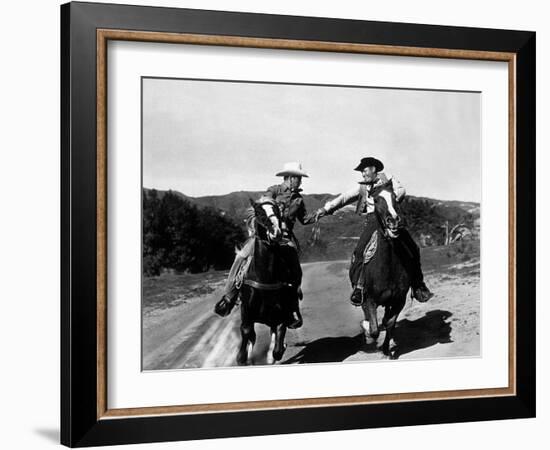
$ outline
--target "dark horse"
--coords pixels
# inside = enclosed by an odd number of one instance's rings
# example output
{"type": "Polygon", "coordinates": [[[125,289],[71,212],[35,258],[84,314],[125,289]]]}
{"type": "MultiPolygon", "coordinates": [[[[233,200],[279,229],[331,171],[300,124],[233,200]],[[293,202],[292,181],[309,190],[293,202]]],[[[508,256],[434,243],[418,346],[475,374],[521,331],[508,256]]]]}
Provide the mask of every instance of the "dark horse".
{"type": "MultiPolygon", "coordinates": [[[[273,231],[273,226],[261,204],[251,201],[255,216],[253,221],[255,232],[253,258],[240,290],[241,310],[241,324],[240,328],[242,340],[237,356],[237,364],[242,365],[247,364],[251,351],[256,339],[255,328],[255,323],[263,323],[271,328],[271,343],[268,355],[268,362],[280,361],[286,349],[284,341],[287,328],[286,324],[293,310],[293,306],[297,301],[297,289],[286,281],[289,277],[283,255],[284,249],[276,240],[272,239],[273,231]]],[[[277,207],[273,205],[274,211],[277,218],[281,224],[280,212],[277,207]]]]}
{"type": "Polygon", "coordinates": [[[410,277],[399,256],[401,243],[397,239],[402,228],[402,222],[399,213],[399,206],[396,200],[391,180],[390,181],[373,189],[370,195],[373,197],[375,205],[375,215],[377,223],[376,235],[369,244],[376,245],[376,250],[369,262],[363,265],[364,289],[365,298],[362,304],[365,319],[361,324],[364,330],[367,344],[377,341],[380,331],[377,318],[377,306],[384,306],[385,312],[381,323],[387,332],[382,347],[383,353],[391,358],[395,357],[395,344],[392,339],[397,319],[405,304],[407,293],[410,287],[410,277]]]}

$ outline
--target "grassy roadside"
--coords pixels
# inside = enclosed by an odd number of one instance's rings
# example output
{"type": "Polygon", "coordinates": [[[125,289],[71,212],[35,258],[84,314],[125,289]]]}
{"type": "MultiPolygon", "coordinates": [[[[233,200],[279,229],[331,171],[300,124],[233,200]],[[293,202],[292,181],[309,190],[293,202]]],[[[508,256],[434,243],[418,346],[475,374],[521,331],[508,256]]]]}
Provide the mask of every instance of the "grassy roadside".
{"type": "MultiPolygon", "coordinates": [[[[209,294],[223,286],[228,271],[210,271],[202,274],[184,274],[166,273],[157,277],[143,277],[143,305],[145,314],[154,309],[164,309],[176,306],[209,294]]],[[[479,258],[480,252],[479,241],[465,241],[455,243],[448,246],[440,246],[428,247],[421,249],[422,265],[424,272],[434,271],[456,275],[466,274],[471,275],[479,275],[479,258]]],[[[344,264],[348,268],[348,262],[344,263],[335,263],[332,272],[341,271],[344,264]]]]}
{"type": "Polygon", "coordinates": [[[151,309],[160,309],[170,308],[202,296],[207,295],[222,286],[228,271],[210,271],[210,272],[199,274],[190,274],[186,273],[180,274],[165,273],[157,277],[144,277],[142,287],[143,303],[144,313],[146,313],[151,309]]]}

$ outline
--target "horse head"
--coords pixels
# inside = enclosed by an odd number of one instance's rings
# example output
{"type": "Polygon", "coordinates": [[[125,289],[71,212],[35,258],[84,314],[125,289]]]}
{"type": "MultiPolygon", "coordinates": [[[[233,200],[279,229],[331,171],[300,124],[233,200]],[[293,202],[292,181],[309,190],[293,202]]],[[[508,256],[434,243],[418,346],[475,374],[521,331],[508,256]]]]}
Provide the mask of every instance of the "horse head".
{"type": "Polygon", "coordinates": [[[272,200],[263,197],[256,201],[249,199],[254,215],[255,221],[254,219],[255,234],[259,239],[270,242],[272,240],[271,236],[275,233],[274,226],[264,206],[272,210],[273,214],[278,222],[279,229],[281,229],[281,215],[277,204],[272,200]]]}
{"type": "Polygon", "coordinates": [[[386,235],[392,238],[398,237],[400,231],[404,225],[395,193],[393,189],[393,185],[391,179],[385,183],[374,187],[370,194],[374,200],[376,214],[380,224],[386,235]]]}

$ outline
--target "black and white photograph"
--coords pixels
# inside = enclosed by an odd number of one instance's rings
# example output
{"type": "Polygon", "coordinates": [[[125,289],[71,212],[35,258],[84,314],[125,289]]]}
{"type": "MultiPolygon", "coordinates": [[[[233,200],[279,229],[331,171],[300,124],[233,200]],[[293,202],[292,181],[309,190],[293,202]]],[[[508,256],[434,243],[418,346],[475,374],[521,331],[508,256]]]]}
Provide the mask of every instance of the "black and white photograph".
{"type": "Polygon", "coordinates": [[[413,359],[472,358],[480,357],[481,92],[407,89],[367,86],[313,85],[223,80],[142,77],[142,369],[146,371],[280,364],[342,363],[413,359]]]}
{"type": "Polygon", "coordinates": [[[379,2],[267,0],[106,0],[76,1],[33,0],[5,3],[3,33],[2,211],[2,418],[1,449],[96,448],[214,450],[329,450],[359,447],[414,450],[517,449],[548,440],[550,421],[550,351],[549,303],[545,280],[550,268],[549,203],[550,137],[550,35],[545,2],[486,2],[467,0],[451,5],[433,0],[379,2]]]}

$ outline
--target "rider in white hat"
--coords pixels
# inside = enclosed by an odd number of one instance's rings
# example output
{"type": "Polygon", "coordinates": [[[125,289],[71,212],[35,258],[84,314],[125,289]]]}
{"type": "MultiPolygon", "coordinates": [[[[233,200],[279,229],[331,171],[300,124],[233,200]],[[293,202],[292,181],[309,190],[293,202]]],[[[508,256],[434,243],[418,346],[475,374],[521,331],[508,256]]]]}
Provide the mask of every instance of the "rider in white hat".
{"type": "Polygon", "coordinates": [[[308,174],[304,171],[303,171],[301,163],[297,162],[288,162],[284,164],[283,170],[277,173],[276,176],[281,176],[285,177],[285,182],[287,177],[297,177],[300,179],[295,181],[298,182],[298,187],[301,182],[301,177],[308,177],[308,174]]]}
{"type": "MultiPolygon", "coordinates": [[[[269,187],[260,199],[269,216],[273,215],[269,205],[270,201],[276,203],[280,211],[282,219],[280,230],[277,221],[274,217],[273,221],[276,237],[281,239],[280,248],[292,278],[291,283],[297,287],[300,300],[302,296],[300,287],[302,274],[298,256],[299,245],[293,232],[296,219],[305,225],[313,222],[313,218],[308,218],[300,187],[302,182],[302,177],[309,177],[299,162],[289,162],[284,164],[283,170],[275,174],[284,178],[282,183],[269,187]]],[[[228,315],[237,300],[239,288],[236,283],[236,279],[239,273],[249,259],[253,246],[252,227],[249,227],[250,237],[241,250],[237,254],[226,283],[223,297],[218,303],[216,309],[224,311],[224,315],[228,315]]],[[[288,328],[297,328],[303,325],[298,303],[296,304],[294,313],[288,324],[288,328]]]]}

